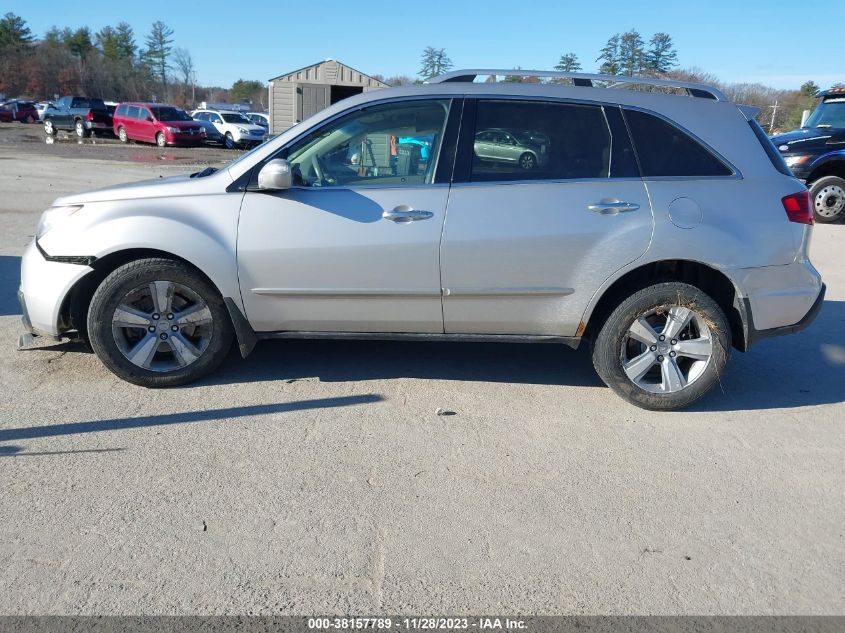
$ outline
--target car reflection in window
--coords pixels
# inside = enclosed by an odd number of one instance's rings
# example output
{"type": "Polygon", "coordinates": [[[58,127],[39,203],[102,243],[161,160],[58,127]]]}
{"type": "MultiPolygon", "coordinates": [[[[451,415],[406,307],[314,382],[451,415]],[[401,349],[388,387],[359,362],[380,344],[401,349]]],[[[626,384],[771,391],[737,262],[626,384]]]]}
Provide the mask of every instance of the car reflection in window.
{"type": "Polygon", "coordinates": [[[550,140],[547,135],[537,131],[497,128],[493,128],[478,132],[475,137],[474,148],[475,155],[479,160],[497,163],[515,164],[525,171],[530,171],[545,166],[548,162],[548,155],[550,140]]]}

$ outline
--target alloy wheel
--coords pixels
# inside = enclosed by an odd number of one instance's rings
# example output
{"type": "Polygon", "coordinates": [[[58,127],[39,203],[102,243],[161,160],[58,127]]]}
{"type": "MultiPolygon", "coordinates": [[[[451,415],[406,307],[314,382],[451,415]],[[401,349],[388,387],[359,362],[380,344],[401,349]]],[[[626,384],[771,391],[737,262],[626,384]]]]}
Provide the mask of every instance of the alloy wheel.
{"type": "Polygon", "coordinates": [[[205,301],[195,292],[185,285],[169,281],[154,281],[133,289],[122,298],[112,317],[112,334],[119,349],[126,359],[138,367],[151,371],[163,373],[179,370],[195,362],[209,346],[213,330],[213,319],[211,311],[205,301]]]}
{"type": "Polygon", "coordinates": [[[623,339],[621,353],[623,371],[634,384],[647,392],[661,394],[678,392],[686,388],[702,375],[713,357],[714,343],[712,334],[704,318],[693,309],[676,305],[658,307],[640,316],[632,323],[623,339]]]}

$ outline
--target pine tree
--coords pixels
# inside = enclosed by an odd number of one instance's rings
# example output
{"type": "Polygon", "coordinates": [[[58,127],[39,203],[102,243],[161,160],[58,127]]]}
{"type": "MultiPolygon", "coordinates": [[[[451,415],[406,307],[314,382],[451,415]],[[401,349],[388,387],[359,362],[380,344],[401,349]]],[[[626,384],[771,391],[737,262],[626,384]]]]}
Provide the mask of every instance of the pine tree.
{"type": "Polygon", "coordinates": [[[26,24],[25,20],[11,12],[7,12],[0,21],[0,53],[11,50],[18,50],[29,47],[34,41],[30,28],[26,24]]]}
{"type": "Polygon", "coordinates": [[[563,72],[578,72],[582,70],[582,67],[575,53],[570,52],[565,54],[560,57],[560,60],[554,69],[563,72]]]}
{"type": "Polygon", "coordinates": [[[615,75],[619,74],[620,70],[620,37],[618,33],[612,36],[601,50],[600,54],[596,61],[601,61],[599,72],[604,74],[615,75]]]}
{"type": "Polygon", "coordinates": [[[453,64],[443,48],[438,49],[429,46],[424,49],[421,60],[421,68],[418,74],[421,78],[426,79],[445,73],[453,67],[453,64]]]}
{"type": "Polygon", "coordinates": [[[623,33],[619,41],[619,69],[622,74],[632,76],[639,73],[643,70],[645,63],[644,41],[636,29],[631,29],[630,31],[623,33]]]}
{"type": "Polygon", "coordinates": [[[659,32],[652,37],[649,43],[649,48],[646,54],[646,61],[645,66],[650,71],[659,74],[665,73],[677,65],[677,53],[675,49],[670,35],[663,32],[659,32]]]}
{"type": "Polygon", "coordinates": [[[150,67],[160,82],[161,88],[161,98],[166,100],[167,80],[167,72],[170,67],[169,58],[172,49],[173,37],[173,30],[160,21],[156,21],[152,26],[150,33],[146,39],[147,48],[143,52],[143,59],[150,67]]]}

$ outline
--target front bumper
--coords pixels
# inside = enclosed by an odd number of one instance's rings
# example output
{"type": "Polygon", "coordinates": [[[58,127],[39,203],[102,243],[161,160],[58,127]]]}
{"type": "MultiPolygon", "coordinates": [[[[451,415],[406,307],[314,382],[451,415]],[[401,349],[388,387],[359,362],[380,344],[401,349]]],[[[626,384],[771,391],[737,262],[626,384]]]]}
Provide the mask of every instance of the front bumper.
{"type": "Polygon", "coordinates": [[[23,325],[28,332],[42,336],[56,337],[68,328],[62,321],[61,314],[62,307],[70,291],[79,280],[93,270],[90,266],[80,263],[73,263],[58,261],[48,261],[39,250],[34,239],[27,247],[22,257],[21,270],[21,283],[18,294],[23,312],[23,325]]]}

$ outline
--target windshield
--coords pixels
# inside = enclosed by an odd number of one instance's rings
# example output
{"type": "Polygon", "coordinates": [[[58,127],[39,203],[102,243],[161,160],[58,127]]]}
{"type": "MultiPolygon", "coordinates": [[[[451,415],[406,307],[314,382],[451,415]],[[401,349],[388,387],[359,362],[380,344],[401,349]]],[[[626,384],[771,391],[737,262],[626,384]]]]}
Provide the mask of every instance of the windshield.
{"type": "Polygon", "coordinates": [[[238,113],[222,113],[221,115],[227,123],[242,123],[251,124],[251,121],[247,117],[242,114],[238,113]]]}
{"type": "Polygon", "coordinates": [[[804,126],[806,128],[845,128],[845,98],[825,101],[816,108],[807,120],[804,126]]]}
{"type": "Polygon", "coordinates": [[[151,110],[155,118],[160,121],[170,122],[173,121],[192,121],[191,117],[188,116],[186,112],[178,108],[172,107],[150,107],[151,110]]]}

